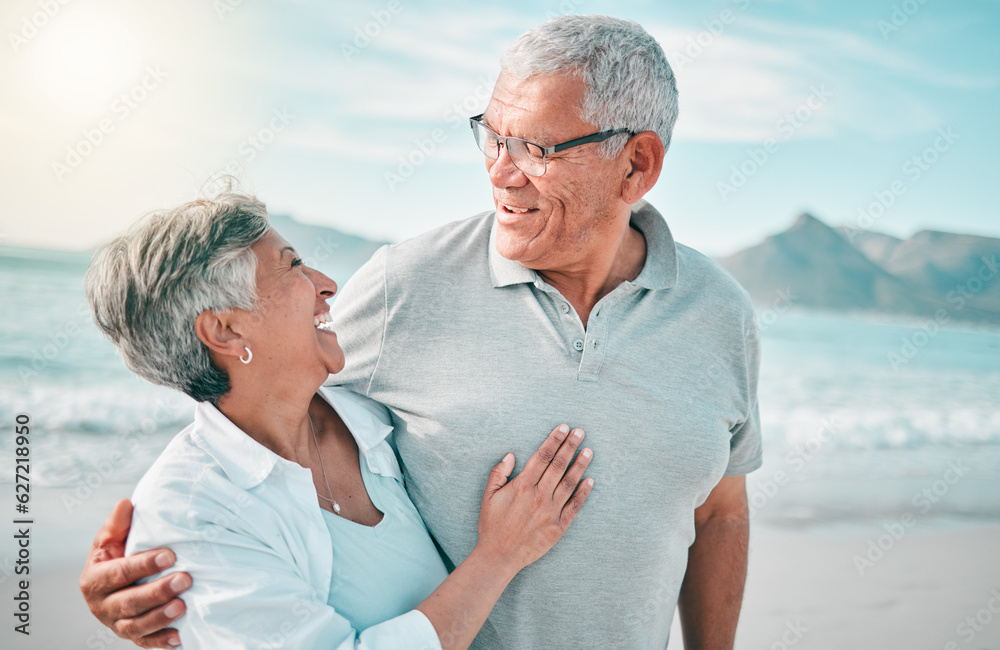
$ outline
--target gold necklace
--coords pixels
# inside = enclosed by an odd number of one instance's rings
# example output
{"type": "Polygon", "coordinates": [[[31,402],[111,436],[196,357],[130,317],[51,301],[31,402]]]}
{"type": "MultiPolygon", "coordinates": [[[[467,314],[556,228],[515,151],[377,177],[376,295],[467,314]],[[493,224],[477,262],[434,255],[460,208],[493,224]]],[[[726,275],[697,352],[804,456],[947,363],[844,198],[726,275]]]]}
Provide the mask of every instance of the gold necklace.
{"type": "Polygon", "coordinates": [[[330,496],[329,498],[319,494],[318,489],[316,492],[318,497],[332,503],[334,513],[339,515],[341,507],[333,497],[332,489],[330,487],[322,456],[311,417],[311,415],[307,413],[307,417],[309,421],[311,431],[315,446],[318,454],[322,473],[330,496]]]}

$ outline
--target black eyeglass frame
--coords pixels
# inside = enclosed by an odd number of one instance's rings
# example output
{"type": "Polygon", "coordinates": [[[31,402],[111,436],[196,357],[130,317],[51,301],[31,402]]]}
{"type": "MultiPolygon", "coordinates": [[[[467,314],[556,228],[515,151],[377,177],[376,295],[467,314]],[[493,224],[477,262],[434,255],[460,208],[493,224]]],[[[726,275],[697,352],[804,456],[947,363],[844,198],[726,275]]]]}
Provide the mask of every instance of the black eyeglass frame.
{"type": "MultiPolygon", "coordinates": [[[[548,147],[544,147],[536,143],[524,139],[511,136],[502,136],[485,124],[482,119],[485,113],[470,117],[470,128],[474,130],[477,124],[494,134],[498,140],[498,145],[502,142],[503,146],[509,150],[507,143],[510,140],[520,141],[538,148],[542,153],[543,170],[541,174],[531,174],[517,167],[523,173],[533,176],[542,176],[547,170],[547,163],[546,156],[561,151],[585,144],[602,142],[616,135],[627,133],[631,136],[637,135],[633,131],[623,128],[604,131],[585,136],[548,147]]],[[[480,146],[484,154],[488,156],[484,148],[480,146]]],[[[497,157],[500,153],[498,148],[497,157]]],[[[498,158],[491,158],[493,161],[498,158]]]]}

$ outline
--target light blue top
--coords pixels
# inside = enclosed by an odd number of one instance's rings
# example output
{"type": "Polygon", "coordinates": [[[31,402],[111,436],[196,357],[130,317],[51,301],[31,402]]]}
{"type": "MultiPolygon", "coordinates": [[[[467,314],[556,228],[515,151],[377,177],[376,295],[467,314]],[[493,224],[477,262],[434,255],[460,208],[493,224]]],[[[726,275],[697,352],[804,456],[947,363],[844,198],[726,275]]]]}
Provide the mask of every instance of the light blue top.
{"type": "Polygon", "coordinates": [[[448,573],[420,516],[404,490],[401,477],[378,474],[370,470],[362,457],[361,471],[366,489],[373,503],[383,514],[382,520],[373,527],[364,526],[324,510],[322,514],[333,540],[334,568],[328,604],[347,618],[359,629],[369,628],[401,612],[411,610],[423,600],[447,577],[448,573]]]}
{"type": "Polygon", "coordinates": [[[365,485],[373,502],[385,516],[373,529],[329,515],[319,507],[310,470],[277,455],[253,440],[209,403],[197,404],[194,423],[175,437],[139,483],[132,498],[135,508],[126,554],[167,545],[178,555],[174,569],[192,574],[193,587],[183,595],[188,611],[177,623],[183,648],[327,648],[331,649],[440,648],[439,638],[428,618],[413,608],[445,578],[447,572],[420,518],[403,489],[401,470],[387,438],[392,431],[391,418],[383,405],[343,389],[322,389],[318,392],[336,410],[357,441],[365,485]]]}

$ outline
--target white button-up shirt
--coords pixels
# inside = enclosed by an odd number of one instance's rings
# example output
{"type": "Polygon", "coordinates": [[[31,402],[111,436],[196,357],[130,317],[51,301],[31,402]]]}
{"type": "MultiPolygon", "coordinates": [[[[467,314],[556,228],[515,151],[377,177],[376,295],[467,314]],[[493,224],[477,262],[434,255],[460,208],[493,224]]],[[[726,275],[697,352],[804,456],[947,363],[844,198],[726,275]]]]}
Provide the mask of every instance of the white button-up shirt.
{"type": "MultiPolygon", "coordinates": [[[[198,403],[194,422],[172,441],[137,486],[133,498],[135,509],[125,555],[153,548],[171,547],[178,559],[171,571],[188,571],[193,577],[193,587],[183,595],[188,611],[177,623],[184,648],[325,648],[341,650],[389,648],[441,648],[438,637],[430,621],[418,610],[394,613],[385,621],[360,631],[328,604],[334,560],[333,542],[319,506],[310,470],[279,456],[252,439],[209,403],[198,403]]],[[[319,393],[330,403],[353,434],[369,471],[403,480],[400,468],[386,437],[392,432],[391,417],[382,405],[344,389],[321,388],[319,393]]]]}

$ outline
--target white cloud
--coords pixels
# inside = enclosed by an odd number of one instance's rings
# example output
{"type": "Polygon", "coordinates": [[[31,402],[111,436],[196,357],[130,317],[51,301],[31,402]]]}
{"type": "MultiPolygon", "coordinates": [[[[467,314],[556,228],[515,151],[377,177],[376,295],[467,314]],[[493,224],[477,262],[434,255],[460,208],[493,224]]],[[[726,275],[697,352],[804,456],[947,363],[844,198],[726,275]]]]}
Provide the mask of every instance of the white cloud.
{"type": "Polygon", "coordinates": [[[745,22],[746,26],[761,33],[784,38],[798,49],[809,52],[812,58],[819,61],[825,58],[838,58],[848,61],[853,61],[897,74],[921,82],[944,87],[977,88],[991,88],[997,86],[997,77],[993,75],[975,75],[955,72],[951,70],[942,70],[938,66],[918,60],[889,45],[879,43],[856,33],[830,28],[770,22],[748,17],[745,22]]]}
{"type": "Polygon", "coordinates": [[[679,140],[759,142],[775,135],[775,122],[802,103],[817,86],[833,92],[833,98],[794,134],[798,137],[831,137],[848,130],[879,139],[915,134],[941,126],[941,117],[912,86],[922,84],[948,88],[981,89],[996,87],[996,76],[960,73],[928,65],[902,51],[857,34],[835,29],[767,21],[740,14],[720,33],[713,35],[703,29],[680,29],[646,25],[650,32],[660,41],[676,72],[680,96],[680,114],[676,134],[679,140]]]}
{"type": "MultiPolygon", "coordinates": [[[[675,137],[682,140],[759,142],[775,136],[775,123],[786,113],[802,103],[811,93],[807,62],[796,52],[726,33],[709,39],[704,31],[654,27],[649,30],[662,45],[675,71],[680,97],[680,114],[675,137]]],[[[812,135],[828,131],[820,126],[824,116],[818,114],[802,135],[812,135]]]]}

